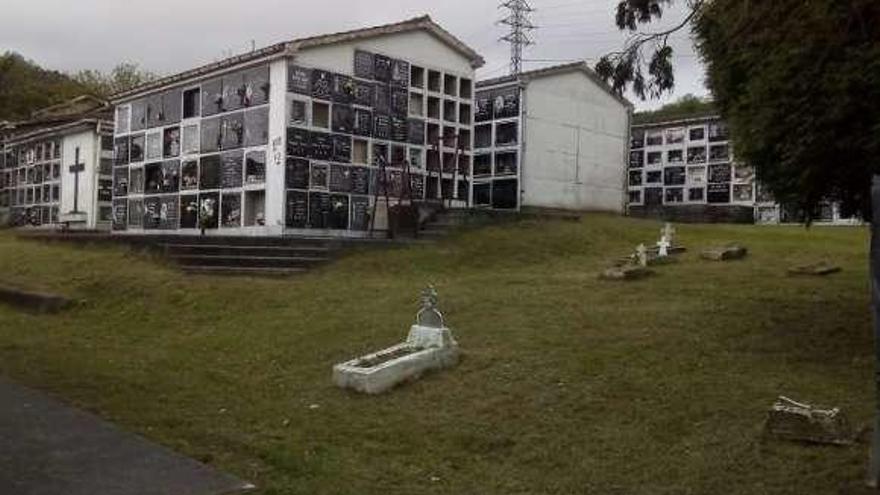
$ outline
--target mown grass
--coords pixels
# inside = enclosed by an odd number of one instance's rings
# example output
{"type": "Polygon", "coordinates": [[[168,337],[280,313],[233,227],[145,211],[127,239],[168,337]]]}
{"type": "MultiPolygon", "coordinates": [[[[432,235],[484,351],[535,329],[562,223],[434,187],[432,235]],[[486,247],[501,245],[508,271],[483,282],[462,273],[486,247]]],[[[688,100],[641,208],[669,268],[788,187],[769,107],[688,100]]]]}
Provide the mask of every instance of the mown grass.
{"type": "Polygon", "coordinates": [[[863,478],[868,446],[815,447],[760,440],[764,413],[777,395],[843,408],[857,425],[869,421],[873,407],[866,229],[728,226],[679,226],[680,240],[692,250],[678,264],[660,267],[658,277],[633,283],[600,282],[595,274],[639,242],[656,240],[660,223],[589,214],[579,222],[521,222],[463,233],[435,245],[359,252],[304,276],[287,280],[187,277],[156,260],[115,248],[77,248],[24,241],[0,234],[0,277],[7,282],[63,292],[86,301],[80,308],[57,316],[35,316],[0,306],[0,373],[109,418],[126,428],[257,483],[261,494],[677,494],[848,493],[863,478]],[[329,378],[332,364],[402,340],[415,314],[418,291],[430,282],[438,288],[443,310],[466,356],[453,371],[434,374],[380,397],[366,397],[334,388],[329,378]],[[698,248],[735,240],[751,248],[748,259],[727,263],[699,261],[698,248]],[[787,266],[825,258],[843,266],[844,272],[823,279],[786,277],[787,266]]]}

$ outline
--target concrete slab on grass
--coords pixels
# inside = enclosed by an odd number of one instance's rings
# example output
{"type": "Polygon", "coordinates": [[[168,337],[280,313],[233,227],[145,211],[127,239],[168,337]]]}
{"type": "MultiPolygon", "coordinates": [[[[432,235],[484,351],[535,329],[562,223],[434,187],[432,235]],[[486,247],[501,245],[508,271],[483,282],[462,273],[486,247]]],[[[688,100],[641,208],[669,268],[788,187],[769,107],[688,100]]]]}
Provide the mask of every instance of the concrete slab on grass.
{"type": "Polygon", "coordinates": [[[96,416],[67,406],[40,392],[20,386],[0,377],[0,493],[14,495],[229,495],[254,489],[252,485],[137,436],[123,431],[96,416]]]}

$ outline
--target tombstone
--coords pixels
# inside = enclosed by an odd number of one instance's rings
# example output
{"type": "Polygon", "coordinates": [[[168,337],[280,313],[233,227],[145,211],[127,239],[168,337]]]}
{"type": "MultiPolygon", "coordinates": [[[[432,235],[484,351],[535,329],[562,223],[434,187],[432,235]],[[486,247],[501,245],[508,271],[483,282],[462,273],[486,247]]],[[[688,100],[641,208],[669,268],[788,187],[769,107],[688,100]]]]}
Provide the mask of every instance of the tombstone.
{"type": "Polygon", "coordinates": [[[637,246],[635,253],[637,264],[642,267],[647,267],[648,263],[647,249],[643,243],[637,246]]]}
{"type": "Polygon", "coordinates": [[[669,253],[668,250],[671,245],[671,243],[668,238],[664,235],[657,243],[658,251],[657,256],[663,258],[668,257],[669,253]]]}
{"type": "Polygon", "coordinates": [[[675,243],[676,230],[671,223],[667,222],[664,226],[664,228],[660,230],[661,235],[661,239],[664,236],[672,247],[675,243]]]}
{"type": "Polygon", "coordinates": [[[853,443],[855,436],[847,418],[838,408],[828,409],[821,409],[780,396],[770,409],[764,427],[764,434],[777,439],[802,442],[841,445],[849,445],[853,443]]]}
{"type": "Polygon", "coordinates": [[[426,372],[451,367],[457,364],[459,356],[458,346],[449,328],[445,326],[444,318],[438,307],[438,292],[430,285],[420,293],[421,305],[416,317],[416,322],[410,329],[406,341],[383,350],[338,364],[333,367],[333,379],[335,384],[342,388],[349,388],[369,394],[377,394],[388,390],[401,383],[415,380],[426,372]]]}

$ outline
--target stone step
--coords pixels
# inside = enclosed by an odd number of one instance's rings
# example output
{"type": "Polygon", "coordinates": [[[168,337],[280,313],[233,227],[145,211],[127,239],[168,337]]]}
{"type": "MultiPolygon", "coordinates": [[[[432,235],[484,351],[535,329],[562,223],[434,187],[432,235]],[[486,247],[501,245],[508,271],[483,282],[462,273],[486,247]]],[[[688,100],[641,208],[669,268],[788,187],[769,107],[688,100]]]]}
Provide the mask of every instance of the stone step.
{"type": "Polygon", "coordinates": [[[332,251],[329,247],[313,246],[265,246],[243,245],[209,244],[163,244],[162,248],[165,253],[170,256],[197,255],[253,256],[258,257],[295,257],[299,256],[316,257],[328,257],[332,251]]]}
{"type": "Polygon", "coordinates": [[[241,256],[197,254],[193,255],[173,255],[168,258],[180,265],[188,267],[197,266],[251,267],[280,268],[288,268],[292,267],[305,268],[325,262],[329,259],[325,257],[299,256],[241,256]]]}
{"type": "Polygon", "coordinates": [[[236,276],[275,277],[285,277],[302,274],[308,271],[308,269],[299,267],[289,267],[285,268],[271,267],[239,267],[217,266],[185,266],[180,268],[188,274],[205,275],[236,276]]]}

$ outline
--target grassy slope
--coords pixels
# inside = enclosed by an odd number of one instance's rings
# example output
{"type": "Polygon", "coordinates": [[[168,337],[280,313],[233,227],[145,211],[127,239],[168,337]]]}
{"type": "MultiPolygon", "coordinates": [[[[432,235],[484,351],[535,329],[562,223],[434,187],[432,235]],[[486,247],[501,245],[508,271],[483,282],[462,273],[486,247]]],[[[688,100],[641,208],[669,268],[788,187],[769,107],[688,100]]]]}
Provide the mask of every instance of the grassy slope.
{"type": "Polygon", "coordinates": [[[146,258],[113,249],[81,249],[24,242],[0,235],[0,272],[7,281],[40,280],[42,286],[86,299],[88,305],[61,316],[30,316],[0,306],[0,372],[29,385],[43,388],[163,443],[260,484],[263,494],[434,493],[525,494],[833,493],[861,479],[868,448],[805,447],[758,440],[765,411],[777,394],[843,407],[857,425],[870,419],[872,368],[866,266],[866,229],[679,226],[681,240],[692,249],[678,265],[661,267],[659,277],[636,283],[599,282],[595,275],[608,260],[657,235],[658,223],[591,214],[580,222],[522,223],[467,233],[437,245],[360,253],[303,277],[289,280],[187,278],[146,258]],[[447,318],[467,357],[456,370],[433,375],[381,397],[364,397],[335,389],[330,382],[331,364],[402,340],[414,314],[418,289],[436,283],[447,318]],[[754,253],[746,260],[724,264],[698,261],[695,248],[729,240],[744,242],[754,253]],[[825,256],[842,265],[845,272],[822,280],[784,277],[787,265],[825,256]]]}

